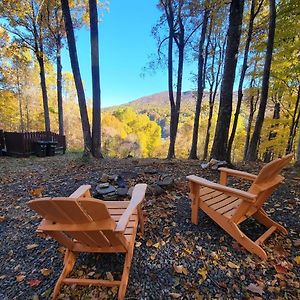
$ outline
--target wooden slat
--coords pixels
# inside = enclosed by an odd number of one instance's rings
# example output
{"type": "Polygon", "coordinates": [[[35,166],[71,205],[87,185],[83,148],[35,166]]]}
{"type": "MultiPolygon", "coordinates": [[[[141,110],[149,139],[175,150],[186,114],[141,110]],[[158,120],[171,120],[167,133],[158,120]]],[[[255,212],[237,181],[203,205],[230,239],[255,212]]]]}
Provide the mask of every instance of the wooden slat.
{"type": "Polygon", "coordinates": [[[62,282],[68,285],[74,285],[72,284],[79,285],[84,285],[103,286],[112,287],[116,286],[120,286],[121,282],[121,281],[100,280],[92,279],[81,279],[69,278],[65,278],[62,282]]]}
{"type": "Polygon", "coordinates": [[[200,196],[205,196],[203,195],[209,194],[213,192],[214,192],[214,190],[210,188],[206,187],[202,187],[204,188],[200,188],[200,196]]]}
{"type": "Polygon", "coordinates": [[[218,191],[214,191],[214,192],[207,194],[203,196],[200,195],[200,197],[203,201],[207,201],[208,200],[216,197],[223,194],[223,192],[218,191]]]}
{"type": "Polygon", "coordinates": [[[219,201],[219,202],[209,206],[211,207],[211,208],[215,210],[219,210],[218,209],[228,205],[232,203],[233,202],[239,198],[236,197],[230,197],[225,199],[221,201],[219,201]]]}
{"type": "Polygon", "coordinates": [[[233,209],[237,209],[240,204],[241,204],[242,200],[238,199],[236,199],[236,200],[225,206],[218,209],[216,210],[221,214],[223,214],[233,209]]]}
{"type": "Polygon", "coordinates": [[[75,232],[74,231],[70,232],[66,232],[64,233],[81,243],[91,247],[97,247],[99,246],[97,241],[94,240],[87,232],[79,231],[75,232]]]}
{"type": "Polygon", "coordinates": [[[225,194],[222,194],[212,199],[210,199],[206,201],[203,201],[209,206],[210,206],[223,200],[227,198],[229,198],[229,196],[225,194]]]}
{"type": "Polygon", "coordinates": [[[266,232],[255,241],[255,244],[259,245],[263,243],[272,233],[276,231],[277,227],[275,226],[271,226],[266,232]]]}
{"type": "Polygon", "coordinates": [[[129,204],[130,201],[105,201],[105,204],[108,209],[108,210],[112,208],[127,208],[129,204]]]}

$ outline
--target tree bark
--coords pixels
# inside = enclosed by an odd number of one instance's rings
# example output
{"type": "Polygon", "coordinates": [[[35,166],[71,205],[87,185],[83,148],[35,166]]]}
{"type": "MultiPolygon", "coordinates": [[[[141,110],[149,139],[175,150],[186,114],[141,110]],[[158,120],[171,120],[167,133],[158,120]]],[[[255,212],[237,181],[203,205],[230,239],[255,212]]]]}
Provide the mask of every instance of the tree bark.
{"type": "Polygon", "coordinates": [[[64,135],[64,128],[63,109],[62,89],[62,73],[61,54],[61,46],[62,48],[61,41],[61,37],[60,33],[57,34],[56,43],[56,57],[57,77],[57,97],[58,109],[59,129],[59,133],[60,135],[64,135]]]}
{"type": "Polygon", "coordinates": [[[232,108],[232,102],[233,86],[235,78],[238,50],[240,41],[244,4],[244,0],[232,0],[230,7],[229,25],[225,61],[220,96],[220,103],[217,123],[211,157],[220,160],[227,160],[227,144],[232,108]]]}
{"type": "Polygon", "coordinates": [[[220,43],[219,44],[219,54],[217,71],[216,76],[214,72],[215,56],[215,51],[213,52],[212,63],[212,82],[210,83],[209,100],[209,112],[207,128],[206,132],[206,136],[204,146],[203,160],[206,160],[208,156],[208,149],[210,138],[210,131],[211,127],[214,108],[215,99],[216,99],[217,92],[220,82],[219,83],[219,78],[221,71],[221,67],[223,63],[223,57],[226,39],[224,39],[224,42],[221,48],[220,43]]]}
{"type": "Polygon", "coordinates": [[[98,29],[98,19],[97,4],[97,0],[89,0],[90,29],[91,51],[92,73],[92,79],[93,101],[93,109],[92,132],[92,153],[94,157],[98,158],[102,158],[101,147],[101,96],[100,81],[99,58],[99,52],[98,29]]]}
{"type": "Polygon", "coordinates": [[[19,72],[19,66],[17,66],[17,84],[18,96],[19,106],[20,122],[20,131],[23,132],[24,132],[24,125],[23,108],[22,101],[21,88],[19,72]]]}
{"type": "Polygon", "coordinates": [[[68,0],[61,0],[62,9],[65,25],[67,36],[68,46],[73,75],[77,92],[79,106],[81,118],[82,127],[84,142],[84,154],[88,156],[91,154],[92,146],[92,141],[88,116],[86,104],[86,100],[82,82],[78,59],[73,26],[70,12],[68,0]]]}
{"type": "Polygon", "coordinates": [[[297,98],[291,124],[290,129],[288,141],[288,144],[286,150],[286,154],[288,154],[292,152],[294,141],[296,135],[296,131],[299,123],[300,115],[300,86],[298,86],[297,98]]]}
{"type": "Polygon", "coordinates": [[[43,104],[44,114],[45,130],[46,132],[50,132],[51,131],[50,124],[50,120],[48,103],[48,99],[46,83],[45,70],[44,61],[44,57],[42,52],[40,52],[36,53],[36,54],[40,70],[40,81],[42,92],[43,104]]]}
{"type": "Polygon", "coordinates": [[[205,9],[200,37],[199,45],[198,60],[198,68],[197,89],[197,93],[196,106],[194,122],[193,131],[191,150],[190,149],[189,159],[197,159],[198,131],[199,133],[199,121],[200,117],[202,100],[203,96],[203,92],[205,87],[204,68],[204,62],[203,51],[208,20],[209,18],[209,10],[205,9]]]}
{"type": "MultiPolygon", "coordinates": [[[[246,157],[249,145],[250,138],[251,132],[251,128],[254,116],[254,114],[256,110],[256,106],[258,101],[259,95],[259,88],[257,91],[256,100],[254,101],[255,96],[253,95],[251,95],[250,102],[249,116],[248,121],[246,133],[246,139],[245,143],[243,159],[246,160],[246,157]]],[[[250,86],[251,87],[252,87],[252,83],[253,81],[252,79],[250,86]]]]}
{"type": "Polygon", "coordinates": [[[243,95],[243,85],[247,69],[248,69],[248,57],[253,30],[254,21],[255,17],[258,14],[255,14],[255,0],[252,0],[251,5],[251,9],[248,29],[247,34],[246,42],[244,51],[244,55],[238,89],[238,97],[234,119],[232,129],[228,143],[227,150],[227,161],[230,162],[231,160],[231,152],[236,132],[240,111],[243,95]]]}
{"type": "Polygon", "coordinates": [[[165,7],[165,11],[167,16],[169,29],[168,44],[168,89],[170,105],[171,114],[170,119],[170,141],[167,158],[170,159],[175,156],[175,142],[176,138],[174,125],[175,124],[176,116],[176,110],[174,97],[173,86],[173,51],[174,27],[173,29],[174,23],[174,18],[172,6],[171,6],[169,2],[167,7],[165,7]]]}
{"type": "Polygon", "coordinates": [[[276,20],[276,5],[275,0],[269,0],[269,28],[267,46],[263,75],[261,94],[261,99],[259,109],[256,120],[255,126],[249,146],[247,156],[247,160],[251,161],[255,161],[257,158],[258,150],[258,146],[263,123],[264,121],[265,112],[267,103],[269,86],[270,71],[271,67],[273,47],[275,34],[276,20]]]}

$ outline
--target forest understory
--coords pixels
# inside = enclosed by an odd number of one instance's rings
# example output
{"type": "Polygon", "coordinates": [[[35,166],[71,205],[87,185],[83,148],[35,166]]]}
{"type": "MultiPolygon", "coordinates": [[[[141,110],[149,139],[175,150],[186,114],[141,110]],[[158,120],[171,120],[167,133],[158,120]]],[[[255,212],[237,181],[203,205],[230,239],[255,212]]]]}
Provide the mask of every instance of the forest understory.
{"type": "MultiPolygon", "coordinates": [[[[127,292],[125,299],[300,299],[300,226],[299,222],[300,204],[300,169],[289,167],[283,173],[286,179],[269,199],[264,208],[273,219],[286,227],[289,232],[287,236],[273,234],[263,246],[269,256],[265,262],[244,250],[225,232],[201,211],[199,217],[199,225],[193,225],[190,220],[191,213],[186,176],[192,173],[216,182],[220,179],[217,170],[201,169],[200,162],[196,160],[125,159],[108,159],[83,161],[78,154],[67,154],[63,156],[19,159],[4,157],[0,157],[0,241],[0,261],[5,263],[0,268],[0,299],[49,299],[56,281],[62,269],[63,255],[63,248],[53,240],[40,237],[35,232],[40,219],[26,204],[29,200],[41,195],[47,197],[68,196],[82,184],[91,184],[93,193],[103,174],[120,176],[130,188],[141,181],[153,186],[163,175],[171,177],[173,183],[161,190],[148,193],[144,205],[144,213],[146,217],[145,236],[137,236],[127,292]]],[[[86,254],[80,256],[72,275],[76,277],[115,279],[120,277],[123,255],[102,255],[86,254]]],[[[64,286],[58,299],[116,299],[117,289],[64,286]]],[[[265,229],[253,220],[249,220],[242,224],[242,230],[255,240],[265,229]]],[[[262,165],[261,163],[240,163],[235,168],[257,174],[262,165]]],[[[247,189],[248,185],[241,181],[230,181],[230,185],[242,189],[247,189]]]]}

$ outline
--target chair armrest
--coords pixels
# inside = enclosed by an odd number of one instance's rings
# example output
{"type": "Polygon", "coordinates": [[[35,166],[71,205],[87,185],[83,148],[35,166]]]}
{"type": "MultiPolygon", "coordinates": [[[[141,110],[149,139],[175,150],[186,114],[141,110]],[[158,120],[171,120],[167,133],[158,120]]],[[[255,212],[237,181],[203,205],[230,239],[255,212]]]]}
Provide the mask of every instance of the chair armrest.
{"type": "Polygon", "coordinates": [[[253,181],[257,178],[257,175],[252,174],[245,172],[237,170],[235,170],[228,168],[222,167],[217,169],[220,171],[221,171],[220,179],[220,183],[226,185],[227,183],[227,177],[230,176],[241,178],[246,180],[253,181]]]}
{"type": "Polygon", "coordinates": [[[222,192],[230,196],[233,196],[238,197],[246,201],[250,202],[254,202],[256,198],[256,195],[240,190],[222,185],[222,184],[215,183],[194,175],[190,175],[186,178],[190,181],[197,184],[222,192]]]}
{"type": "Polygon", "coordinates": [[[130,217],[132,214],[138,207],[141,203],[144,200],[147,187],[147,184],[136,184],[133,190],[131,199],[128,206],[122,215],[117,224],[115,231],[124,232],[126,228],[129,221],[130,217]]]}
{"type": "Polygon", "coordinates": [[[77,199],[78,198],[91,197],[90,191],[91,187],[90,185],[81,185],[78,189],[69,196],[69,198],[73,198],[77,199]]]}

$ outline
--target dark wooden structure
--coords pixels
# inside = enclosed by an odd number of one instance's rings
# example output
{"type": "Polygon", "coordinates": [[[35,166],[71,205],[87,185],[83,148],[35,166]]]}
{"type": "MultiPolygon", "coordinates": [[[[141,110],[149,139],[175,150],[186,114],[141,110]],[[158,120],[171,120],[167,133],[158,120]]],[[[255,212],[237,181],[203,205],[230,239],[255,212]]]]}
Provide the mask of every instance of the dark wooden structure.
{"type": "Polygon", "coordinates": [[[22,157],[27,157],[35,153],[34,143],[38,141],[53,141],[57,142],[56,152],[65,153],[66,149],[66,140],[64,135],[60,135],[52,132],[26,132],[22,133],[16,132],[6,132],[0,131],[0,144],[2,151],[3,155],[22,157]]]}

